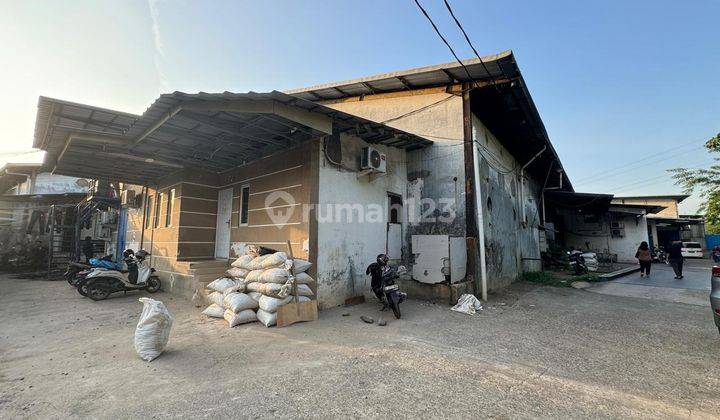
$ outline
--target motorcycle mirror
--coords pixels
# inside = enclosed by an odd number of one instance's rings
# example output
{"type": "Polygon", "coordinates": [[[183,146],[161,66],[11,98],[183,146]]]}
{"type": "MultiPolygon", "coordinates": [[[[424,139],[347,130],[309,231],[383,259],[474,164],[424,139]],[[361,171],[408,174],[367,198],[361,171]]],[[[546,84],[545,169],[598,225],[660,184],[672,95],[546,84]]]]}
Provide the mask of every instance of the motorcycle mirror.
{"type": "Polygon", "coordinates": [[[397,269],[397,274],[400,275],[407,273],[407,271],[408,271],[406,267],[402,265],[399,265],[397,269]]]}

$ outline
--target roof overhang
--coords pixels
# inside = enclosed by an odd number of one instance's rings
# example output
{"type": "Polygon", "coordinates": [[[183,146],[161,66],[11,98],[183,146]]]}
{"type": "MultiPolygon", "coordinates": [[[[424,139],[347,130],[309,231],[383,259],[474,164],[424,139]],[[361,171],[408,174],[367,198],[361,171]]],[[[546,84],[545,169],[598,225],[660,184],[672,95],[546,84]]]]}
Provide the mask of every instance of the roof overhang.
{"type": "Polygon", "coordinates": [[[0,169],[0,195],[15,187],[26,180],[34,172],[39,170],[42,165],[38,163],[5,163],[0,169]]]}
{"type": "Polygon", "coordinates": [[[549,185],[564,190],[573,191],[572,185],[552,144],[512,52],[508,50],[497,54],[462,61],[463,65],[455,62],[423,67],[297,89],[288,90],[287,93],[306,100],[317,101],[341,100],[345,98],[454,85],[466,83],[475,83],[471,95],[472,109],[494,135],[503,141],[503,145],[523,164],[530,161],[538,152],[543,151],[526,170],[544,179],[549,170],[560,174],[562,182],[556,176],[549,180],[549,185]]]}
{"type": "Polygon", "coordinates": [[[610,207],[611,201],[613,197],[611,194],[583,193],[564,191],[553,190],[545,192],[545,201],[557,208],[562,208],[592,212],[607,211],[610,207]]]}
{"type": "Polygon", "coordinates": [[[45,167],[55,173],[87,178],[116,180],[141,185],[150,183],[178,171],[189,169],[221,172],[296,146],[306,141],[337,133],[349,133],[371,144],[381,144],[409,150],[432,144],[430,140],[378,123],[279,92],[250,93],[189,94],[178,92],[162,95],[140,116],[64,101],[40,97],[34,146],[47,151],[45,167]]]}
{"type": "Polygon", "coordinates": [[[666,206],[656,205],[632,204],[620,204],[613,202],[611,204],[611,211],[614,209],[618,211],[622,211],[623,209],[640,211],[649,214],[659,213],[661,211],[667,208],[666,206]]]}
{"type": "Polygon", "coordinates": [[[636,200],[659,199],[669,199],[677,201],[679,203],[690,197],[690,194],[671,194],[667,195],[658,195],[636,196],[615,196],[615,200],[621,200],[625,199],[626,200],[631,199],[636,200]]]}

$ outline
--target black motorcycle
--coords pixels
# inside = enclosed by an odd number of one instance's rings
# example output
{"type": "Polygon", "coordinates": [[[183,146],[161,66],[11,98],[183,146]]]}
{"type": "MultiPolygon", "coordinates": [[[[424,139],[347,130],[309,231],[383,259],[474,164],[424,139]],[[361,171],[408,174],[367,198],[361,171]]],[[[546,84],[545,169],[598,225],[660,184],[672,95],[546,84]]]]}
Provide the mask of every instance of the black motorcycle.
{"type": "Polygon", "coordinates": [[[390,307],[397,319],[401,319],[401,314],[399,304],[407,299],[407,294],[399,291],[399,286],[396,281],[399,277],[407,272],[406,268],[403,266],[396,267],[388,266],[383,267],[381,282],[381,290],[383,298],[383,304],[390,307]]]}
{"type": "Polygon", "coordinates": [[[568,259],[570,267],[575,275],[582,275],[588,273],[588,269],[581,251],[574,250],[569,253],[568,259]]]}

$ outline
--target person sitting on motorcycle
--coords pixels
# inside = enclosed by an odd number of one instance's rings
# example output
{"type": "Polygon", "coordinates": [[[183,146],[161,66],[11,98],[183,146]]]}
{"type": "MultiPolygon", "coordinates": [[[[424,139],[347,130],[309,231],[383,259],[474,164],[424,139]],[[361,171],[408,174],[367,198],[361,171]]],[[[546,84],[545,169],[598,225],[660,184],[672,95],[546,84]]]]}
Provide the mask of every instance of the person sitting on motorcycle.
{"type": "Polygon", "coordinates": [[[365,273],[371,275],[371,288],[374,293],[379,300],[382,301],[384,300],[384,295],[382,289],[382,277],[383,269],[387,266],[389,259],[387,255],[383,254],[379,254],[376,259],[376,261],[368,266],[365,273]]]}

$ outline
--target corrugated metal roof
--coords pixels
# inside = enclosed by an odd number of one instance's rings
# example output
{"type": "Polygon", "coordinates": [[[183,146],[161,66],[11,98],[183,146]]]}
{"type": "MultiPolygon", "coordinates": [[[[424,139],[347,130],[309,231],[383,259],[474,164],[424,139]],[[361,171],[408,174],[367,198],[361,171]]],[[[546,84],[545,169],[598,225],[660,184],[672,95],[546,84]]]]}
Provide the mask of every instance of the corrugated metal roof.
{"type": "Polygon", "coordinates": [[[162,95],[140,116],[64,101],[40,97],[34,146],[48,151],[44,167],[57,173],[74,176],[94,178],[108,178],[139,184],[158,179],[180,168],[195,168],[213,172],[226,170],[326,134],[275,113],[235,112],[230,105],[240,102],[276,103],[329,117],[341,132],[351,132],[369,143],[409,149],[419,148],[432,143],[427,139],[394,128],[273,90],[267,93],[203,93],[191,94],[180,92],[162,95]],[[70,133],[74,136],[73,142],[67,143],[70,133]]]}

